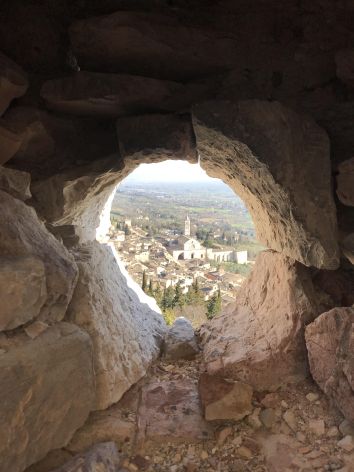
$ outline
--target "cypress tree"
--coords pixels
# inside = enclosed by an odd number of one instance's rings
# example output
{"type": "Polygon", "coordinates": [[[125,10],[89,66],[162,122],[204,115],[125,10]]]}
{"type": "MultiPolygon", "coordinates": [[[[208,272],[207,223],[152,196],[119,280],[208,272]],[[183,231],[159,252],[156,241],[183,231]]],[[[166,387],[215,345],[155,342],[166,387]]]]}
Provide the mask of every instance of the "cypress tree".
{"type": "Polygon", "coordinates": [[[147,289],[147,277],[145,269],[143,272],[142,285],[142,289],[145,293],[147,289]]]}

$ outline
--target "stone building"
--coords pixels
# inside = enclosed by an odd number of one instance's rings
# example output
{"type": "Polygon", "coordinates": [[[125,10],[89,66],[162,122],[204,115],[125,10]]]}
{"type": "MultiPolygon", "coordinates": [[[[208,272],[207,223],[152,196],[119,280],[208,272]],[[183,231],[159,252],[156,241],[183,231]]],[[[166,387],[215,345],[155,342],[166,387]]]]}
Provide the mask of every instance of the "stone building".
{"type": "Polygon", "coordinates": [[[185,227],[184,236],[180,236],[177,240],[172,240],[169,245],[168,250],[175,260],[207,259],[217,262],[236,262],[240,264],[246,264],[248,261],[248,256],[247,251],[236,251],[233,249],[222,249],[206,248],[196,239],[189,236],[191,224],[189,217],[187,216],[185,223],[185,227]]]}
{"type": "Polygon", "coordinates": [[[206,258],[207,249],[196,239],[185,236],[180,236],[177,240],[173,241],[169,248],[168,247],[169,251],[176,260],[204,259],[206,258]]]}

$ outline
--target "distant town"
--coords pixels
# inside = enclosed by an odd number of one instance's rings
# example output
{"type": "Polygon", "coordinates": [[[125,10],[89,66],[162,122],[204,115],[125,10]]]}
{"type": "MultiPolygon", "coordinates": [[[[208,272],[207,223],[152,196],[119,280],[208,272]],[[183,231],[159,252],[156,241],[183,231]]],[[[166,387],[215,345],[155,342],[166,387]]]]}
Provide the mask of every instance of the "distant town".
{"type": "Polygon", "coordinates": [[[163,312],[167,322],[172,322],[176,316],[186,316],[196,326],[218,314],[222,308],[235,300],[239,287],[252,268],[256,254],[262,247],[257,243],[252,221],[243,203],[225,184],[212,182],[212,184],[189,184],[188,189],[182,184],[166,184],[130,183],[119,187],[114,199],[111,212],[111,227],[109,237],[114,244],[123,263],[134,280],[141,285],[144,291],[155,298],[163,312]]]}

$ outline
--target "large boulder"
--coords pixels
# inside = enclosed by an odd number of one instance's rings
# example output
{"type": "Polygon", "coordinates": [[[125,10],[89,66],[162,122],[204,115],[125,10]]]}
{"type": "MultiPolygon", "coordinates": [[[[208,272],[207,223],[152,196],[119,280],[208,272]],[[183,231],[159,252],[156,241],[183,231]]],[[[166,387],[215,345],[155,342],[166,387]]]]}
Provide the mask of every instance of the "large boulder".
{"type": "Polygon", "coordinates": [[[2,304],[0,319],[0,331],[13,329],[37,317],[39,314],[47,298],[45,267],[43,261],[37,257],[29,256],[16,257],[8,258],[4,257],[0,257],[0,297],[2,304]]]}
{"type": "Polygon", "coordinates": [[[258,255],[254,269],[237,294],[237,298],[232,311],[221,315],[202,326],[200,334],[204,360],[209,374],[245,382],[258,391],[272,390],[290,381],[296,381],[308,374],[307,354],[304,337],[304,326],[315,318],[320,313],[317,304],[318,295],[314,290],[308,269],[295,261],[280,254],[268,250],[258,255]]]}
{"type": "Polygon", "coordinates": [[[94,347],[94,357],[97,391],[95,409],[104,409],[118,401],[127,390],[143,376],[153,360],[158,356],[162,340],[166,327],[163,319],[155,302],[144,294],[140,288],[130,278],[118,259],[113,246],[93,242],[77,249],[75,255],[79,268],[79,280],[72,299],[68,309],[68,319],[82,327],[88,331],[92,339],[94,347]]]}
{"type": "Polygon", "coordinates": [[[26,91],[28,86],[28,82],[24,72],[17,64],[2,53],[0,53],[0,117],[8,107],[11,101],[15,98],[22,96],[26,91]]]}
{"type": "Polygon", "coordinates": [[[4,164],[8,161],[17,153],[20,148],[21,144],[21,137],[13,129],[12,130],[2,118],[0,121],[0,165],[4,164]]]}
{"type": "Polygon", "coordinates": [[[335,308],[322,314],[306,327],[306,341],[311,373],[314,379],[321,388],[335,405],[339,408],[347,419],[353,422],[354,416],[354,308],[343,307],[335,308]]]}
{"type": "Polygon", "coordinates": [[[197,341],[193,327],[189,320],[183,317],[178,317],[168,331],[164,340],[163,347],[163,355],[168,360],[189,359],[193,359],[199,352],[197,341]]]}
{"type": "Polygon", "coordinates": [[[339,256],[335,207],[332,195],[328,136],[310,117],[299,115],[278,103],[250,100],[241,102],[211,101],[194,107],[193,120],[197,143],[197,149],[201,158],[201,165],[211,176],[223,179],[245,202],[255,222],[258,239],[268,247],[295,259],[306,265],[320,268],[335,269],[339,264],[339,256]]]}
{"type": "Polygon", "coordinates": [[[252,387],[242,382],[226,380],[217,376],[213,376],[203,373],[199,379],[199,390],[201,401],[204,411],[205,420],[240,420],[252,413],[252,399],[253,391],[252,387]]]}
{"type": "Polygon", "coordinates": [[[178,380],[152,381],[142,388],[140,407],[138,413],[138,424],[137,443],[141,446],[147,441],[151,441],[158,444],[166,441],[174,443],[178,442],[189,443],[205,441],[209,439],[213,436],[213,427],[204,419],[199,396],[197,382],[191,379],[180,379],[178,380]]]}
{"type": "Polygon", "coordinates": [[[33,463],[40,460],[51,450],[65,446],[69,441],[74,433],[85,421],[93,405],[95,391],[92,358],[92,346],[89,336],[77,327],[67,323],[60,323],[48,329],[34,340],[30,339],[23,333],[8,338],[4,336],[0,340],[0,380],[2,395],[0,410],[0,461],[2,470],[9,472],[20,472],[33,463]]]}
{"type": "Polygon", "coordinates": [[[354,49],[343,49],[345,50],[340,50],[335,54],[336,70],[338,78],[342,80],[346,84],[352,88],[354,85],[354,49]]]}
{"type": "Polygon", "coordinates": [[[77,115],[112,116],[118,116],[151,111],[171,111],[179,107],[179,102],[172,98],[180,92],[182,85],[174,82],[158,80],[146,77],[118,74],[106,74],[90,72],[79,72],[69,77],[47,81],[41,89],[41,95],[49,109],[77,115]]]}
{"type": "Polygon", "coordinates": [[[52,471],[53,472],[115,472],[119,469],[120,459],[116,444],[112,442],[103,443],[97,444],[87,451],[83,453],[75,455],[75,456],[62,466],[52,471]]]}
{"type": "Polygon", "coordinates": [[[85,423],[74,435],[70,442],[65,448],[73,453],[82,452],[93,445],[99,442],[109,441],[113,441],[122,449],[127,450],[133,445],[136,432],[136,422],[135,415],[121,407],[121,401],[104,410],[93,411],[85,423]]]}
{"type": "Polygon", "coordinates": [[[86,69],[133,73],[143,76],[181,80],[202,77],[208,74],[214,74],[231,66],[232,62],[231,56],[238,50],[236,41],[221,34],[210,34],[210,31],[183,25],[171,16],[166,16],[161,14],[127,11],[120,11],[109,15],[81,20],[72,24],[69,31],[73,50],[80,64],[86,69]]]}
{"type": "Polygon", "coordinates": [[[64,115],[58,116],[37,108],[21,106],[9,108],[4,116],[3,124],[0,128],[0,144],[2,138],[7,147],[1,143],[1,152],[8,161],[8,165],[20,170],[29,171],[34,179],[42,178],[45,176],[52,175],[78,163],[82,165],[91,161],[115,153],[117,145],[113,126],[111,122],[103,119],[97,120],[89,118],[78,118],[64,115]]]}
{"type": "Polygon", "coordinates": [[[1,310],[0,316],[1,324],[13,328],[24,322],[36,317],[42,320],[59,321],[63,319],[77,280],[77,267],[73,258],[66,249],[54,236],[49,233],[32,208],[7,193],[0,191],[0,253],[4,263],[1,269],[1,279],[8,282],[3,289],[7,295],[5,310],[1,310]]]}
{"type": "Polygon", "coordinates": [[[180,159],[187,160],[192,163],[196,163],[197,157],[194,133],[190,115],[166,114],[149,114],[137,116],[120,118],[117,121],[117,131],[120,154],[124,159],[127,166],[132,169],[142,162],[147,163],[154,163],[169,159],[180,159]]]}
{"type": "Polygon", "coordinates": [[[12,169],[6,168],[0,165],[0,189],[10,194],[16,198],[20,199],[24,201],[31,198],[30,186],[30,182],[31,178],[29,173],[19,171],[12,169]]]}
{"type": "Polygon", "coordinates": [[[354,157],[341,163],[338,167],[339,172],[336,178],[337,180],[337,194],[340,201],[345,205],[354,206],[354,157]]]}
{"type": "Polygon", "coordinates": [[[96,230],[100,225],[105,207],[110,212],[110,206],[116,184],[130,172],[124,168],[124,164],[113,155],[84,165],[80,165],[66,171],[61,172],[32,184],[31,189],[33,196],[33,205],[36,209],[38,214],[53,226],[74,226],[72,236],[78,235],[82,243],[96,239],[96,230]]]}

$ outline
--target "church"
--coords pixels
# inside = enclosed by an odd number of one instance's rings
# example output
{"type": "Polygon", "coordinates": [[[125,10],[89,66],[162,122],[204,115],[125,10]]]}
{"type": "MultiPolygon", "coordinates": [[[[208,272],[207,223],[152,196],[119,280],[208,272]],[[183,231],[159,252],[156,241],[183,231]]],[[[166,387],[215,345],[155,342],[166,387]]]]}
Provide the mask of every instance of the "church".
{"type": "Polygon", "coordinates": [[[172,244],[169,249],[174,259],[179,260],[204,259],[206,258],[206,253],[207,249],[196,239],[191,237],[191,223],[188,214],[184,224],[184,235],[179,237],[172,244]]]}
{"type": "Polygon", "coordinates": [[[191,237],[191,223],[187,214],[184,226],[184,235],[181,236],[168,247],[169,251],[175,260],[181,260],[204,259],[213,260],[217,262],[229,262],[234,261],[241,264],[244,264],[248,262],[247,257],[247,251],[235,251],[231,249],[216,249],[206,248],[196,239],[191,237]]]}

